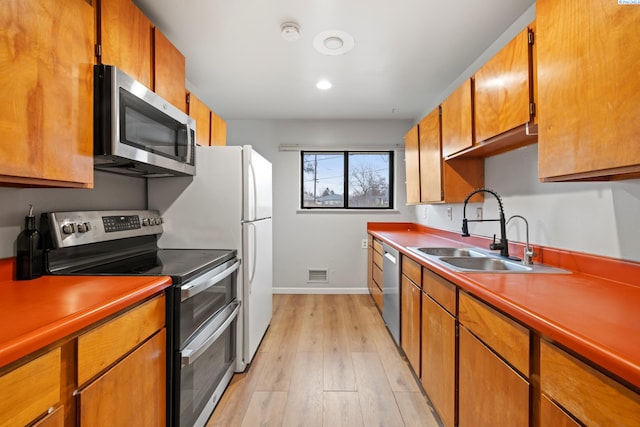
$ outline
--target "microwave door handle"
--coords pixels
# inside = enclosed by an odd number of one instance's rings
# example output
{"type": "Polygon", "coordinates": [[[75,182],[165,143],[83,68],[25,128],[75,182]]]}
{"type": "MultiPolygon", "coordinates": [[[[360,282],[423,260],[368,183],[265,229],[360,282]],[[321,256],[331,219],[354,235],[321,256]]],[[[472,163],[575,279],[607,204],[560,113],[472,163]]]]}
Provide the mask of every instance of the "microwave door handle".
{"type": "Polygon", "coordinates": [[[186,300],[209,288],[227,277],[237,270],[241,262],[239,259],[230,267],[210,278],[206,276],[200,280],[196,280],[180,287],[181,302],[186,300]]]}
{"type": "Polygon", "coordinates": [[[187,136],[187,154],[186,158],[187,160],[192,158],[192,154],[191,152],[195,144],[191,136],[191,128],[189,124],[190,123],[185,123],[185,125],[187,136]]]}
{"type": "Polygon", "coordinates": [[[229,305],[234,305],[233,311],[215,331],[201,343],[193,347],[187,346],[181,353],[182,366],[188,366],[194,362],[214,343],[237,317],[240,307],[240,302],[237,301],[229,305]]]}

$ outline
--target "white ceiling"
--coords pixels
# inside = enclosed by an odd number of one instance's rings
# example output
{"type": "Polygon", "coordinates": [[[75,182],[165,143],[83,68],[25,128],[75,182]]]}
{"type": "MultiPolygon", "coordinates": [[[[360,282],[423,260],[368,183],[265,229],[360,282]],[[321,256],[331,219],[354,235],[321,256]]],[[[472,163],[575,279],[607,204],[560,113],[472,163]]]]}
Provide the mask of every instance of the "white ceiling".
{"type": "Polygon", "coordinates": [[[497,38],[533,4],[533,0],[212,0],[133,0],[186,57],[188,88],[225,119],[419,119],[429,105],[442,100],[444,90],[470,66],[497,38]],[[340,56],[325,56],[313,49],[313,38],[325,30],[340,30],[351,34],[356,42],[352,51],[340,56]],[[301,28],[302,38],[294,43],[281,38],[280,25],[287,21],[296,21],[301,28]],[[314,84],[324,77],[334,84],[329,91],[319,91],[314,84]]]}

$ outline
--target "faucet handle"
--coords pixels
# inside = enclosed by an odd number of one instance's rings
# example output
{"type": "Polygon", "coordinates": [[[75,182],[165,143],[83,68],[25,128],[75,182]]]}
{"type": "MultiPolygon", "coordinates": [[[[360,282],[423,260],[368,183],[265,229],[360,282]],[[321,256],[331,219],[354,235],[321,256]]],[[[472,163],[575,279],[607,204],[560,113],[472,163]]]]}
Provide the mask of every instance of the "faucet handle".
{"type": "Polygon", "coordinates": [[[523,253],[523,261],[522,259],[523,264],[528,265],[532,265],[533,263],[533,257],[537,256],[537,253],[534,252],[534,248],[531,246],[525,246],[523,253]]]}

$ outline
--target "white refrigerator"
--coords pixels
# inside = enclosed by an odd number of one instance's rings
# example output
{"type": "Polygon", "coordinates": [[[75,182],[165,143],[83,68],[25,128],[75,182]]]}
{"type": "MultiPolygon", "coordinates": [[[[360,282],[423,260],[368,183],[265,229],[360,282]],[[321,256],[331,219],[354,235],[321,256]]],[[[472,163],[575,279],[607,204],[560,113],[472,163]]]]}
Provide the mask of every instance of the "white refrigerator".
{"type": "Polygon", "coordinates": [[[252,360],[272,318],[272,164],[249,146],[201,147],[196,145],[196,176],[148,180],[148,208],[158,210],[164,221],[163,232],[157,244],[162,248],[203,249],[237,249],[242,263],[242,268],[238,277],[238,297],[241,301],[242,313],[238,321],[237,359],[236,372],[242,372],[252,360]]]}

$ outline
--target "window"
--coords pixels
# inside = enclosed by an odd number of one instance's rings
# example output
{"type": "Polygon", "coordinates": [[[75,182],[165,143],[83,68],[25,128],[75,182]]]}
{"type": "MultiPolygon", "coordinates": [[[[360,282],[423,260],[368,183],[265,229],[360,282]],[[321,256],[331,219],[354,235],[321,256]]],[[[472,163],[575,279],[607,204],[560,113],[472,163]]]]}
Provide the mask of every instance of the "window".
{"type": "Polygon", "coordinates": [[[301,151],[301,208],[306,209],[393,209],[393,178],[394,174],[393,165],[393,151],[301,151]]]}

